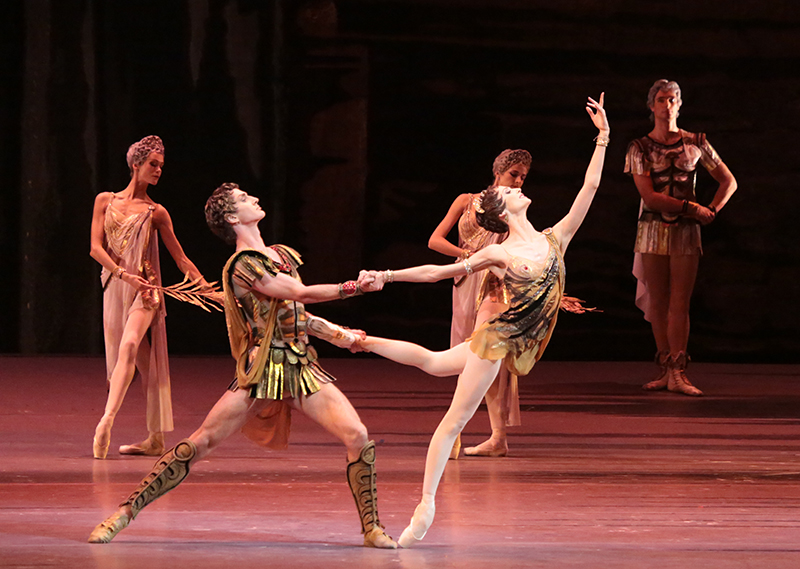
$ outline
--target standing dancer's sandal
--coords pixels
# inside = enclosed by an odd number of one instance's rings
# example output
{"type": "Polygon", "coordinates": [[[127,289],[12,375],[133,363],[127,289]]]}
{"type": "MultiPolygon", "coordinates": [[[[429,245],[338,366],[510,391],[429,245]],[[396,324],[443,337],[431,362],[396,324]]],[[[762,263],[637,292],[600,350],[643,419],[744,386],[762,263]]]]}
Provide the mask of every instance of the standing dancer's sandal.
{"type": "Polygon", "coordinates": [[[642,389],[650,391],[667,389],[670,374],[667,362],[669,358],[669,350],[663,350],[657,352],[655,356],[655,362],[659,365],[660,369],[659,375],[651,381],[643,385],[642,389]]]}
{"type": "Polygon", "coordinates": [[[96,527],[88,538],[89,543],[108,543],[123,529],[128,525],[145,506],[174,488],[185,479],[189,472],[189,463],[194,457],[197,451],[196,447],[190,439],[184,439],[160,458],[155,464],[152,470],[141,482],[136,490],[119,506],[119,510],[96,527]]]}
{"type": "Polygon", "coordinates": [[[358,460],[347,464],[347,479],[358,510],[364,536],[364,546],[369,547],[388,549],[397,549],[397,544],[384,531],[378,517],[375,460],[375,441],[369,441],[361,450],[358,460]]]}
{"type": "Polygon", "coordinates": [[[128,445],[123,445],[119,447],[119,453],[125,455],[161,456],[164,452],[165,448],[165,440],[163,432],[151,433],[149,437],[143,441],[139,443],[128,445]]]}
{"type": "Polygon", "coordinates": [[[473,447],[468,447],[464,449],[465,456],[501,457],[505,457],[508,452],[508,445],[506,431],[499,429],[492,429],[492,433],[489,439],[478,445],[473,447]]]}
{"type": "Polygon", "coordinates": [[[703,392],[691,384],[685,373],[685,370],[691,358],[684,352],[682,351],[677,354],[669,357],[667,363],[669,370],[668,390],[672,392],[680,393],[691,396],[702,396],[703,392]]]}

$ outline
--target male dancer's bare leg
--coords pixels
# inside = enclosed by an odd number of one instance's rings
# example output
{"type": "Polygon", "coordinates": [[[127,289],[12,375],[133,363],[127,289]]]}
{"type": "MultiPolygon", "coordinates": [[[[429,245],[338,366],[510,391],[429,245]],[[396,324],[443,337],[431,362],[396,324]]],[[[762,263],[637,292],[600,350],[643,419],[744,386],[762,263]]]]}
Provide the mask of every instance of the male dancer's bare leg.
{"type": "Polygon", "coordinates": [[[190,464],[206,456],[224,440],[242,427],[250,415],[257,412],[266,404],[264,400],[251,399],[247,390],[241,389],[236,391],[226,391],[208,414],[200,428],[187,439],[182,441],[158,460],[150,474],[144,478],[137,489],[119,508],[115,513],[95,528],[89,538],[89,543],[107,543],[129,524],[143,507],[179,484],[188,474],[190,464]]]}
{"type": "Polygon", "coordinates": [[[360,518],[365,546],[388,549],[396,549],[397,545],[384,531],[378,516],[375,464],[375,443],[369,440],[367,430],[347,397],[334,384],[322,384],[319,391],[308,396],[302,395],[294,401],[294,406],[344,443],[347,450],[348,465],[347,470],[348,483],[353,494],[360,518]]]}

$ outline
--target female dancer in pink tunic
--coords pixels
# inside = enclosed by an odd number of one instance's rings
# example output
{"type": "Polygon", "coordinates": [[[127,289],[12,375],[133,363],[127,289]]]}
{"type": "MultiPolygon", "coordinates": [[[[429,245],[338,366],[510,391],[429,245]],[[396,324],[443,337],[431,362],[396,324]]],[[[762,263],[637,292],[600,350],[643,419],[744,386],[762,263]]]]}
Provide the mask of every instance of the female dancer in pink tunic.
{"type": "Polygon", "coordinates": [[[91,231],[91,256],[102,265],[101,281],[104,293],[104,326],[108,388],[108,397],[103,417],[97,425],[93,442],[93,456],[99,460],[107,457],[112,426],[135,372],[139,371],[147,401],[146,419],[149,437],[140,443],[120,446],[119,452],[123,454],[161,455],[164,451],[164,432],[173,430],[169,370],[168,366],[165,321],[166,312],[161,292],[152,286],[161,286],[161,279],[158,250],[158,233],[181,271],[192,279],[202,279],[200,272],[186,256],[174,233],[171,218],[164,207],[155,203],[148,195],[148,186],[158,184],[164,163],[164,145],[158,136],[148,136],[129,147],[127,160],[131,173],[131,182],[120,193],[104,192],[96,196],[91,231]]]}

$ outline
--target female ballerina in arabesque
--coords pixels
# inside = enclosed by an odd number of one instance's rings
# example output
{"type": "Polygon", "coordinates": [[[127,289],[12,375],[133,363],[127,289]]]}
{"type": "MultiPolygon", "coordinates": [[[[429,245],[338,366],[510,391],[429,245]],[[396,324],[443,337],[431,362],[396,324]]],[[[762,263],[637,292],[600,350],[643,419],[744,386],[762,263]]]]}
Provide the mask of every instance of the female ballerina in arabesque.
{"type": "Polygon", "coordinates": [[[572,238],[584,219],[599,185],[610,131],[601,95],[598,102],[589,97],[586,109],[598,131],[596,147],[587,170],[584,183],[567,215],[550,229],[538,232],[527,219],[527,210],[531,201],[519,188],[493,187],[482,193],[477,219],[483,227],[498,233],[508,232],[508,238],[501,244],[490,244],[465,260],[446,266],[428,265],[395,271],[362,272],[361,281],[374,281],[377,288],[392,281],[415,282],[433,282],[465,275],[487,268],[501,280],[509,293],[510,303],[506,310],[488,319],[468,341],[442,352],[433,352],[411,343],[368,336],[358,343],[361,348],[401,363],[418,367],[431,375],[444,376],[460,374],[451,405],[432,437],[427,454],[422,499],[398,542],[404,548],[422,539],[433,521],[435,510],[435,494],[455,439],[475,412],[502,365],[519,376],[526,375],[541,356],[548,342],[555,324],[563,291],[565,274],[563,256],[572,238]]]}

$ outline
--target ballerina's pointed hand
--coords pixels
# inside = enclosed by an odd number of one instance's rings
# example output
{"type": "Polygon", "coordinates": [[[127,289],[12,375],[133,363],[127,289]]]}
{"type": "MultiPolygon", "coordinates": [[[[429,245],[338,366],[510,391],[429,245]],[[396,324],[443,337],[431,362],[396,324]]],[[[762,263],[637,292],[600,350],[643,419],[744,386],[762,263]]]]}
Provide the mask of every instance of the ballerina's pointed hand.
{"type": "Polygon", "coordinates": [[[594,124],[600,131],[606,131],[610,130],[608,121],[604,107],[604,92],[600,94],[599,101],[597,101],[589,97],[586,105],[586,109],[594,124]]]}

